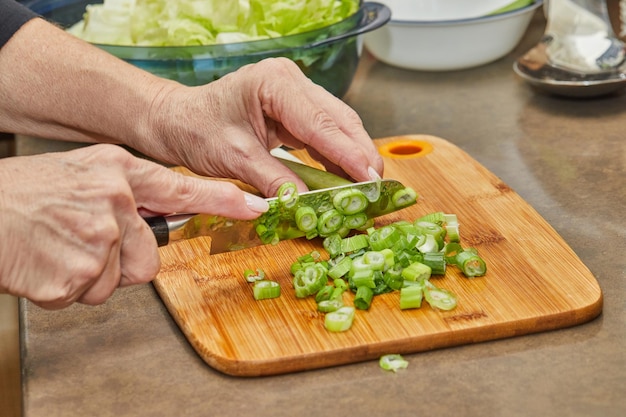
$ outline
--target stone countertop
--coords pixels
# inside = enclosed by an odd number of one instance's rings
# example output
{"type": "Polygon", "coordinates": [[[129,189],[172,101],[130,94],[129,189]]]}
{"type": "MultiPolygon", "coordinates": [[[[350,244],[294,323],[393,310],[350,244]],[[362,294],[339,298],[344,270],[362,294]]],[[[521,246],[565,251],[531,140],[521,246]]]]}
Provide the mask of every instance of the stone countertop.
{"type": "MultiPolygon", "coordinates": [[[[566,329],[408,355],[409,369],[394,375],[381,370],[376,361],[271,377],[241,378],[226,376],[207,366],[190,347],[150,284],[120,290],[105,304],[96,308],[76,305],[59,312],[44,311],[22,300],[20,306],[24,413],[25,417],[86,416],[238,416],[246,414],[258,416],[379,415],[399,416],[438,415],[481,416],[622,416],[626,414],[626,228],[624,213],[626,205],[626,94],[581,100],[552,97],[536,92],[515,76],[511,67],[514,59],[530,48],[542,34],[544,21],[537,16],[521,44],[510,55],[494,63],[470,70],[442,73],[411,72],[384,65],[365,53],[355,80],[345,100],[359,112],[372,138],[424,132],[452,141],[501,178],[536,209],[563,237],[597,278],[605,296],[603,314],[592,322],[566,329]]],[[[19,137],[15,146],[19,155],[70,148],[76,145],[19,137]]]]}

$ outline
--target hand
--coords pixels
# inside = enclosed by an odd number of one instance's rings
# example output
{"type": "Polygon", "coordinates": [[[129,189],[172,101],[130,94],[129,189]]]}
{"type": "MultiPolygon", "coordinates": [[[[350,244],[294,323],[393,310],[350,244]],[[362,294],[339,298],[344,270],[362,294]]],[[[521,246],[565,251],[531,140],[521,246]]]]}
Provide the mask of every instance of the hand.
{"type": "Polygon", "coordinates": [[[370,180],[383,173],[382,160],[356,113],[343,102],[309,80],[292,61],[280,58],[266,60],[245,67],[205,86],[195,87],[172,86],[159,97],[152,120],[154,137],[159,138],[159,145],[149,145],[133,142],[132,146],[157,158],[188,167],[200,174],[239,179],[254,186],[267,196],[274,196],[279,186],[286,181],[296,182],[303,189],[307,189],[295,175],[272,157],[267,150],[283,144],[298,149],[304,147],[331,172],[347,174],[358,181],[370,180]]]}
{"type": "Polygon", "coordinates": [[[74,302],[97,304],[104,302],[117,287],[147,282],[154,278],[159,271],[160,263],[155,237],[138,212],[164,213],[177,212],[204,212],[250,220],[268,209],[265,201],[242,191],[233,184],[222,181],[211,181],[183,176],[154,163],[136,158],[116,145],[95,145],[68,152],[27,157],[0,159],[0,225],[4,243],[0,248],[0,292],[7,292],[28,298],[42,307],[52,309],[62,308],[74,302]]]}

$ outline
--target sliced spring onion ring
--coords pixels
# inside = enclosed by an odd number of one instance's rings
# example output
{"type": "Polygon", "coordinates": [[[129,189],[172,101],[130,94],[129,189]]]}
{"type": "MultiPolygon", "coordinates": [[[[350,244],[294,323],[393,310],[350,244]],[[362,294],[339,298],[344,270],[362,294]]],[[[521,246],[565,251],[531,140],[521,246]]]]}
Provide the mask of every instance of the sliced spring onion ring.
{"type": "Polygon", "coordinates": [[[281,288],[279,283],[275,281],[267,280],[260,280],[255,282],[253,289],[253,295],[255,300],[259,300],[275,298],[279,297],[281,292],[281,288]]]}
{"type": "Polygon", "coordinates": [[[277,199],[283,206],[287,208],[291,208],[295,206],[299,198],[299,195],[297,189],[296,184],[292,182],[284,182],[279,188],[277,194],[277,199]]]}
{"type": "Polygon", "coordinates": [[[345,215],[351,215],[362,212],[368,207],[369,203],[368,199],[364,193],[357,189],[346,189],[338,192],[333,198],[333,205],[339,212],[345,215]]]}
{"type": "Polygon", "coordinates": [[[328,312],[325,316],[324,324],[326,329],[333,332],[342,332],[348,330],[352,326],[355,314],[355,308],[350,306],[344,306],[333,312],[328,312]]]}
{"type": "Polygon", "coordinates": [[[380,357],[379,362],[379,366],[384,370],[389,371],[396,372],[400,369],[406,369],[409,363],[399,354],[388,354],[380,357]]]}

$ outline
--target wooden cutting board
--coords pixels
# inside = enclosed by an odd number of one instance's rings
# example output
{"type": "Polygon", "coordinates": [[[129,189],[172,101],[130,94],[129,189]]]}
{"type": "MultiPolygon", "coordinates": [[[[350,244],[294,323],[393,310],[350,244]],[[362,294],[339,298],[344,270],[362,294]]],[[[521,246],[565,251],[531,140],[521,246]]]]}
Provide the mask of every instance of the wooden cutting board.
{"type": "MultiPolygon", "coordinates": [[[[210,255],[210,238],[198,238],[161,248],[162,270],[153,283],[169,311],[195,350],[211,367],[230,375],[253,376],[285,373],[376,359],[387,353],[410,353],[526,334],[571,326],[591,320],[602,311],[602,292],[593,275],[551,226],[526,202],[498,178],[453,144],[433,136],[414,135],[375,140],[385,158],[385,177],[397,179],[416,190],[420,196],[416,205],[378,219],[377,226],[400,220],[412,220],[434,211],[456,213],[461,226],[461,242],[464,247],[475,247],[488,264],[488,273],[484,277],[468,279],[452,266],[443,278],[431,278],[439,286],[453,291],[459,296],[457,309],[445,312],[432,310],[426,303],[418,310],[399,310],[399,292],[376,296],[369,311],[358,311],[352,328],[344,333],[332,333],[324,330],[322,313],[318,313],[313,299],[297,299],[292,291],[289,267],[296,257],[322,247],[320,240],[299,239],[225,254],[210,255]],[[263,268],[269,278],[280,282],[283,294],[277,299],[254,301],[250,284],[243,278],[243,270],[263,268]]],[[[304,152],[295,152],[302,159],[312,162],[304,152]]],[[[350,303],[352,295],[345,294],[346,301],[350,303]]]]}

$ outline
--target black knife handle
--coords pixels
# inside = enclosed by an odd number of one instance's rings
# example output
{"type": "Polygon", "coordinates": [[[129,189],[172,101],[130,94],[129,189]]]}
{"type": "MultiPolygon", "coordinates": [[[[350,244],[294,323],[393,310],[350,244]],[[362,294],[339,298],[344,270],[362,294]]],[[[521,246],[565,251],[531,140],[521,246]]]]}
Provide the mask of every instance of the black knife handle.
{"type": "Polygon", "coordinates": [[[150,227],[155,236],[157,243],[159,247],[167,245],[169,242],[169,237],[170,233],[167,221],[164,216],[157,216],[155,217],[149,217],[144,219],[150,227]]]}

